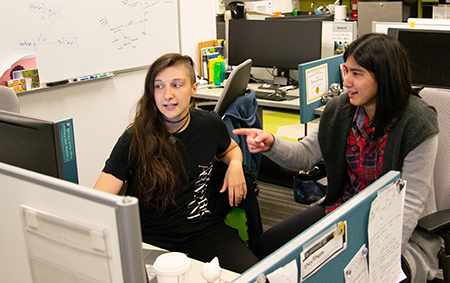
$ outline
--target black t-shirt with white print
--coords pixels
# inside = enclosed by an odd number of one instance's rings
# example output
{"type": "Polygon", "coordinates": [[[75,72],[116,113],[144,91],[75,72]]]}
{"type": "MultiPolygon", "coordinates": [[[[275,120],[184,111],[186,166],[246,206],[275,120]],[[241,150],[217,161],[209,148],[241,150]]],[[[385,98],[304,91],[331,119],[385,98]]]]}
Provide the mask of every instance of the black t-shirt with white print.
{"type": "MultiPolygon", "coordinates": [[[[177,206],[169,208],[163,213],[159,213],[151,206],[140,204],[140,216],[143,242],[151,242],[151,237],[172,237],[176,235],[185,236],[202,230],[223,220],[218,213],[218,209],[210,183],[211,170],[215,155],[224,152],[230,144],[230,137],[226,125],[216,113],[197,109],[191,109],[191,119],[187,128],[182,132],[174,135],[180,140],[176,143],[182,155],[189,180],[181,189],[180,193],[176,198],[177,206]]],[[[128,187],[126,195],[135,196],[133,185],[133,169],[128,160],[128,156],[131,136],[128,130],[121,136],[113,149],[109,158],[106,162],[103,172],[111,174],[117,178],[128,183],[128,187]]]]}

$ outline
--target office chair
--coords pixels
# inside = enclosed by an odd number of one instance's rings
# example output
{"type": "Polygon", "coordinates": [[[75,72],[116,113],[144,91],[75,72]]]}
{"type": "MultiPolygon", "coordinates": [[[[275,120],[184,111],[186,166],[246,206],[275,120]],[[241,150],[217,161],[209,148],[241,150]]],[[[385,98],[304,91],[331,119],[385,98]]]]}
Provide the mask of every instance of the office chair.
{"type": "Polygon", "coordinates": [[[197,103],[195,107],[206,110],[213,110],[219,114],[221,118],[228,107],[237,97],[245,95],[251,72],[252,60],[248,59],[239,65],[235,68],[233,70],[225,82],[224,88],[217,102],[205,102],[197,103]]]}
{"type": "Polygon", "coordinates": [[[438,235],[444,240],[444,244],[439,254],[439,263],[440,267],[443,271],[444,280],[436,279],[432,282],[450,282],[450,176],[449,172],[450,164],[450,111],[450,90],[444,90],[432,88],[424,88],[419,94],[427,103],[435,107],[437,111],[439,127],[440,131],[438,135],[438,147],[434,170],[434,184],[437,212],[420,219],[418,223],[418,228],[424,231],[438,235]]]}
{"type": "Polygon", "coordinates": [[[211,182],[221,214],[224,219],[226,224],[236,230],[243,241],[252,249],[255,240],[262,234],[263,230],[257,195],[258,190],[257,188],[256,175],[252,172],[248,166],[244,165],[244,172],[247,188],[247,195],[237,207],[232,207],[229,205],[228,192],[221,193],[219,192],[223,184],[223,182],[227,168],[226,164],[220,161],[215,161],[211,177],[211,182]]]}
{"type": "Polygon", "coordinates": [[[20,111],[19,103],[17,95],[12,89],[5,86],[0,86],[0,110],[3,110],[12,112],[19,113],[20,111]]]}
{"type": "MultiPolygon", "coordinates": [[[[256,182],[256,172],[254,172],[254,162],[244,160],[244,170],[248,191],[247,196],[238,207],[230,207],[228,203],[228,193],[218,193],[222,186],[227,166],[221,162],[215,162],[211,178],[213,187],[215,190],[221,213],[225,220],[226,224],[237,230],[240,236],[247,245],[251,247],[253,242],[263,231],[258,202],[256,197],[258,192],[256,182]]],[[[217,103],[201,103],[197,104],[197,108],[210,110],[212,104],[214,107],[214,111],[224,118],[231,136],[233,137],[232,131],[232,126],[236,124],[227,120],[228,118],[233,119],[237,117],[227,117],[229,108],[236,100],[241,101],[245,100],[248,104],[251,99],[246,99],[247,87],[251,72],[252,60],[248,59],[236,67],[231,73],[225,84],[224,88],[217,103]]],[[[245,151],[244,143],[246,143],[244,138],[243,142],[239,141],[239,137],[234,137],[234,139],[241,147],[245,151]]],[[[257,104],[256,99],[253,94],[253,102],[257,104]]],[[[262,128],[259,118],[257,125],[262,128]]],[[[257,166],[259,169],[259,158],[257,166]]]]}
{"type": "Polygon", "coordinates": [[[252,60],[248,59],[242,63],[237,66],[231,73],[225,84],[224,89],[221,94],[217,103],[215,106],[214,111],[218,113],[222,117],[225,112],[232,102],[234,102],[237,97],[245,95],[251,72],[252,60]]]}

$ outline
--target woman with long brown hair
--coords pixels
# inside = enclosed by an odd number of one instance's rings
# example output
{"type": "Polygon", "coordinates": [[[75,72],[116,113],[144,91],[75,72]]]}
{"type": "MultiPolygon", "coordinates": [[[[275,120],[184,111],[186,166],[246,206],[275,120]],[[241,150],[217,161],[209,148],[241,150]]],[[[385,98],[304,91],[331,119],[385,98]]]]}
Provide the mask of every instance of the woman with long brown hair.
{"type": "Polygon", "coordinates": [[[225,224],[221,216],[210,183],[210,179],[214,158],[223,161],[228,167],[220,193],[228,192],[230,206],[237,206],[246,195],[247,191],[242,164],[242,153],[239,147],[230,137],[226,126],[217,113],[191,108],[190,103],[197,90],[196,78],[191,57],[178,54],[166,54],[157,59],[150,67],[146,77],[144,93],[138,103],[134,120],[117,142],[94,188],[115,194],[119,193],[123,183],[127,184],[126,195],[134,196],[139,199],[142,236],[144,242],[169,250],[187,253],[190,257],[203,261],[210,261],[217,255],[222,267],[237,272],[243,272],[258,261],[256,257],[239,237],[237,233],[225,224]]]}

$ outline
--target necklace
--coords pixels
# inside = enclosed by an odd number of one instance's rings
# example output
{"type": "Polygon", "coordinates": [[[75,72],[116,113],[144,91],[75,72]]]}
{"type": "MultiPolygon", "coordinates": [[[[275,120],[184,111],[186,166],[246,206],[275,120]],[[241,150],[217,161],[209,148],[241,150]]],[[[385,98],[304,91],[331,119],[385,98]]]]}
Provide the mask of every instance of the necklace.
{"type": "Polygon", "coordinates": [[[175,124],[180,122],[184,120],[189,115],[190,111],[188,111],[188,113],[181,119],[177,121],[172,121],[165,119],[166,122],[175,124]]]}
{"type": "Polygon", "coordinates": [[[189,118],[187,118],[187,120],[186,117],[188,117],[189,113],[191,112],[188,112],[188,113],[184,118],[179,121],[180,123],[182,120],[186,119],[185,121],[184,122],[180,128],[174,132],[173,131],[172,135],[175,134],[179,133],[182,128],[186,125],[189,120],[189,118]]]}
{"type": "MultiPolygon", "coordinates": [[[[189,116],[190,112],[190,110],[185,117],[178,121],[179,122],[180,122],[185,119],[186,119],[180,128],[177,128],[179,129],[172,133],[171,133],[169,138],[172,143],[176,143],[177,139],[174,136],[174,134],[176,134],[180,132],[182,128],[186,125],[189,120],[188,114],[189,116]]],[[[168,122],[174,123],[176,122],[169,121],[168,122]]]]}

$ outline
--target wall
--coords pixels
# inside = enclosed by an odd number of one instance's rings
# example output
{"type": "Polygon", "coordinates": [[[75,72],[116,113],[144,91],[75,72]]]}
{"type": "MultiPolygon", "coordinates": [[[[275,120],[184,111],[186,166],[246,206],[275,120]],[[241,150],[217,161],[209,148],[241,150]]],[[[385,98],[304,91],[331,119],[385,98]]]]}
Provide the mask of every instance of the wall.
{"type": "Polygon", "coordinates": [[[101,171],[104,163],[115,142],[124,129],[131,121],[131,111],[142,93],[146,69],[122,74],[113,78],[81,83],[25,93],[19,95],[21,114],[47,120],[55,121],[70,117],[74,118],[75,143],[77,156],[79,180],[81,184],[89,187],[93,186],[101,171]]]}
{"type": "MultiPolygon", "coordinates": [[[[111,150],[117,139],[131,121],[133,108],[143,91],[143,87],[146,70],[142,69],[136,71],[118,74],[116,77],[50,88],[19,94],[19,99],[21,110],[21,114],[38,118],[55,121],[70,117],[74,119],[75,140],[80,184],[91,188],[95,183],[111,150]]],[[[196,62],[198,57],[197,48],[198,42],[215,38],[215,5],[213,0],[195,0],[185,1],[181,0],[180,7],[181,52],[191,56],[196,62]]]]}
{"type": "Polygon", "coordinates": [[[215,19],[216,9],[217,8],[215,0],[191,0],[187,1],[179,0],[180,4],[180,26],[181,48],[181,52],[191,56],[197,67],[198,65],[198,42],[208,41],[216,38],[216,29],[215,27],[216,23],[215,19]]]}

